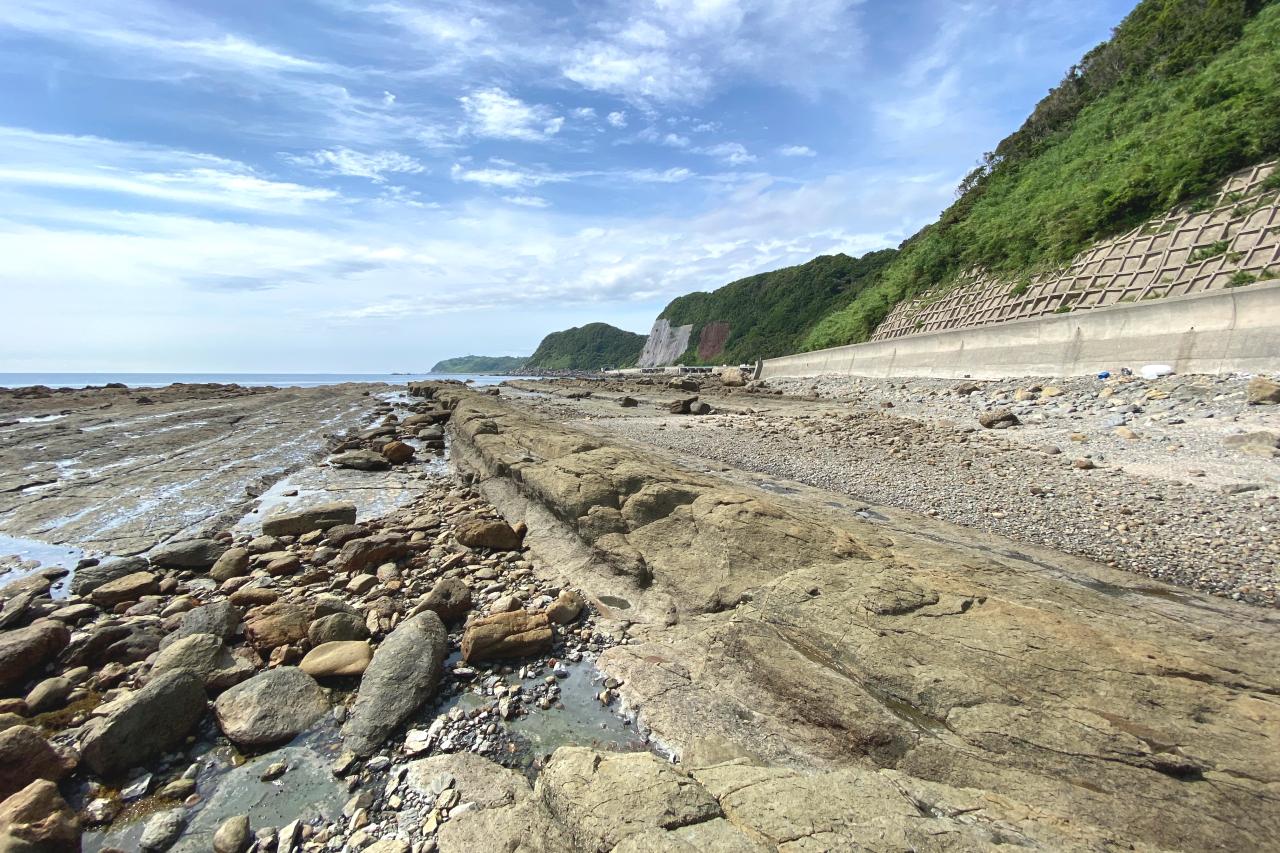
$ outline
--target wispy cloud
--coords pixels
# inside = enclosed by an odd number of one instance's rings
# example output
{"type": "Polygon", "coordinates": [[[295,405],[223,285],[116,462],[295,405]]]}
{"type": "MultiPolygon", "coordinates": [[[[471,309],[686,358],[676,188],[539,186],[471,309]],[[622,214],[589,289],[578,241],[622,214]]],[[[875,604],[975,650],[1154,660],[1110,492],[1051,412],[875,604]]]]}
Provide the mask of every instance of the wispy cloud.
{"type": "Polygon", "coordinates": [[[804,145],[787,145],[779,148],[778,153],[785,157],[812,157],[816,156],[816,151],[809,147],[804,145]]]}
{"type": "Polygon", "coordinates": [[[515,139],[529,141],[542,141],[558,133],[564,124],[564,119],[547,106],[527,103],[498,87],[475,91],[458,99],[467,116],[467,129],[479,136],[500,139],[515,139]]]}
{"type": "Polygon", "coordinates": [[[366,178],[376,183],[385,183],[389,174],[419,174],[426,171],[426,167],[414,158],[395,151],[383,151],[364,153],[345,148],[317,150],[304,155],[283,155],[283,159],[295,165],[306,167],[322,173],[366,178]]]}

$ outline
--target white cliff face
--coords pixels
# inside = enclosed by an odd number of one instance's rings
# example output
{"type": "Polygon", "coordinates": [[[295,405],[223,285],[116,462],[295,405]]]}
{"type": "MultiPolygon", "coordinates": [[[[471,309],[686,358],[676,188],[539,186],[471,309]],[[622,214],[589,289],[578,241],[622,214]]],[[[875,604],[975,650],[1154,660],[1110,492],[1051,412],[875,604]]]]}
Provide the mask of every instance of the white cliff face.
{"type": "Polygon", "coordinates": [[[638,367],[655,367],[673,364],[688,347],[693,325],[672,327],[668,321],[660,318],[653,325],[638,362],[638,367]]]}

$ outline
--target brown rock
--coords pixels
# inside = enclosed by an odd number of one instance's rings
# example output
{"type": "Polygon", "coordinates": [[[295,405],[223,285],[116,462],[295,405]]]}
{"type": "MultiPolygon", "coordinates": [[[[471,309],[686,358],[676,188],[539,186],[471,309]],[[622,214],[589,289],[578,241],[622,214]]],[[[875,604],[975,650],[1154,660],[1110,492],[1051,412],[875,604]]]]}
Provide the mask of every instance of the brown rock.
{"type": "Polygon", "coordinates": [[[547,607],[546,612],[548,619],[554,624],[568,624],[577,618],[582,608],[583,603],[580,595],[572,590],[561,590],[555,601],[547,607]]]}
{"type": "Polygon", "coordinates": [[[243,607],[254,607],[270,604],[278,600],[279,594],[272,589],[261,587],[249,587],[240,589],[231,594],[229,599],[232,604],[243,607]]]}
{"type": "Polygon", "coordinates": [[[360,640],[330,642],[317,646],[305,655],[299,665],[303,671],[316,678],[360,676],[364,672],[372,658],[373,650],[367,641],[360,640]]]}
{"type": "Polygon", "coordinates": [[[521,539],[509,524],[502,520],[474,519],[460,523],[455,532],[455,536],[458,542],[468,547],[501,550],[518,550],[521,546],[521,539]]]}
{"type": "Polygon", "coordinates": [[[337,569],[350,572],[359,572],[369,566],[375,566],[388,561],[392,561],[403,555],[407,549],[407,542],[403,537],[393,534],[379,534],[349,541],[344,544],[335,561],[337,569]]]}
{"type": "Polygon", "coordinates": [[[477,619],[467,625],[462,640],[462,656],[467,662],[531,656],[543,653],[551,647],[553,640],[553,632],[546,615],[542,613],[532,613],[523,610],[495,614],[477,619]]]}
{"type": "Polygon", "coordinates": [[[988,429],[1003,429],[1020,425],[1020,420],[1010,411],[1006,409],[1001,409],[983,413],[979,416],[978,420],[981,426],[988,429]]]}
{"type": "Polygon", "coordinates": [[[246,621],[245,634],[250,643],[260,650],[267,650],[299,642],[307,637],[310,620],[307,609],[299,605],[287,602],[276,602],[254,610],[249,613],[246,621]]]}
{"type": "Polygon", "coordinates": [[[250,555],[248,550],[242,547],[232,547],[223,553],[214,564],[209,572],[209,576],[220,583],[232,578],[242,576],[248,573],[250,555]]]}
{"type": "Polygon", "coordinates": [[[11,630],[0,633],[0,689],[6,689],[21,684],[40,669],[70,642],[70,632],[65,625],[57,621],[41,619],[24,628],[11,630]]]}
{"type": "Polygon", "coordinates": [[[37,780],[0,803],[0,850],[15,853],[79,853],[81,829],[77,816],[59,793],[57,785],[48,780],[37,780]]]}
{"type": "Polygon", "coordinates": [[[27,725],[14,725],[0,732],[0,799],[8,797],[40,779],[56,781],[63,777],[67,769],[61,757],[37,730],[27,725]]]}
{"type": "Polygon", "coordinates": [[[413,447],[399,440],[395,440],[384,445],[381,452],[386,459],[394,465],[407,463],[413,459],[415,452],[413,447]]]}
{"type": "Polygon", "coordinates": [[[264,569],[267,574],[276,577],[291,575],[297,573],[301,567],[301,562],[299,557],[294,554],[288,554],[274,559],[267,563],[264,569]]]}
{"type": "Polygon", "coordinates": [[[435,612],[445,623],[455,622],[463,617],[471,609],[472,603],[470,588],[458,578],[443,578],[436,583],[423,601],[421,607],[435,612]]]}
{"type": "Polygon", "coordinates": [[[136,601],[146,595],[153,595],[159,593],[159,579],[155,574],[148,572],[137,572],[109,582],[95,589],[90,596],[94,603],[105,609],[110,609],[121,603],[136,601]]]}
{"type": "Polygon", "coordinates": [[[1255,376],[1249,382],[1246,390],[1248,403],[1252,405],[1270,405],[1280,403],[1280,384],[1264,376],[1255,376]]]}
{"type": "Polygon", "coordinates": [[[264,519],[262,525],[263,534],[271,536],[301,535],[318,530],[326,530],[336,526],[354,524],[358,510],[354,503],[340,501],[314,505],[300,509],[274,512],[264,519]]]}

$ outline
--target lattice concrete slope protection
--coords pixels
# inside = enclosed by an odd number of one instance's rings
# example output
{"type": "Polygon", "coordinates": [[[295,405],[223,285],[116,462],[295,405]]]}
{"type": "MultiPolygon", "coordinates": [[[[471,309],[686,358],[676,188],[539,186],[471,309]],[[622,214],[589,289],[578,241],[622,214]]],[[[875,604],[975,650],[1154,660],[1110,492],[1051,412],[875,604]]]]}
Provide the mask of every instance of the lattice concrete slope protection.
{"type": "Polygon", "coordinates": [[[1280,277],[1280,191],[1262,189],[1262,184],[1279,165],[1274,161],[1237,173],[1224,184],[1211,209],[1193,211],[1185,207],[1081,253],[1065,272],[1048,273],[1020,283],[979,275],[942,292],[899,304],[877,328],[871,340],[881,341],[920,333],[977,326],[1057,313],[1222,289],[1280,277]]]}

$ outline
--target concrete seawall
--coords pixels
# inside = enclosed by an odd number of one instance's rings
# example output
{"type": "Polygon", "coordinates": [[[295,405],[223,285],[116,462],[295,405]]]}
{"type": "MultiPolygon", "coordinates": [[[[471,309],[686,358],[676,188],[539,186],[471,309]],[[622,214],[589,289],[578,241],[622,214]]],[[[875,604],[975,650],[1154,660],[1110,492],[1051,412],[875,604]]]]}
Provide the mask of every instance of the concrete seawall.
{"type": "Polygon", "coordinates": [[[1022,376],[1066,377],[1152,364],[1170,364],[1178,373],[1280,372],[1280,280],[1228,290],[1163,299],[1017,321],[846,346],[764,360],[760,378],[841,374],[874,377],[923,376],[955,378],[995,379],[1022,376]]]}

